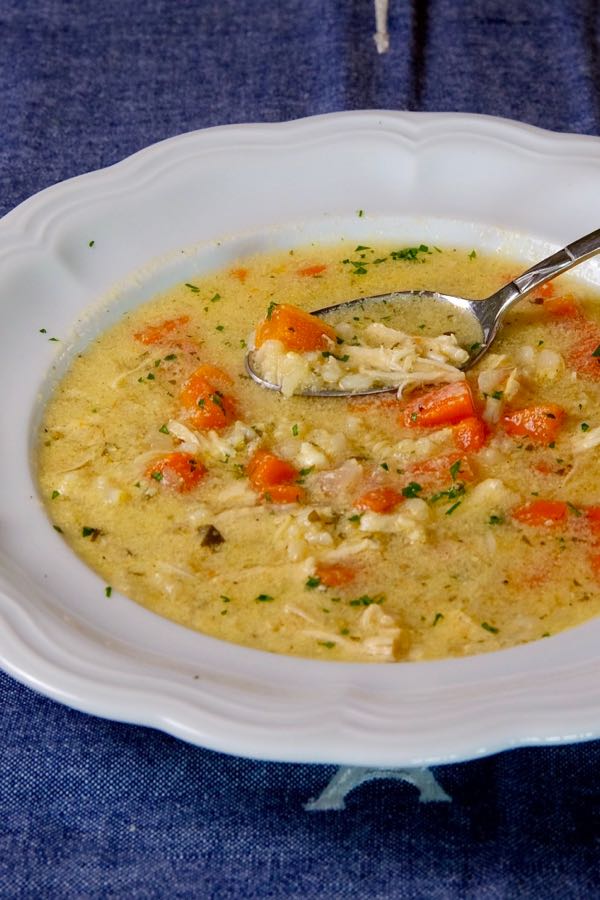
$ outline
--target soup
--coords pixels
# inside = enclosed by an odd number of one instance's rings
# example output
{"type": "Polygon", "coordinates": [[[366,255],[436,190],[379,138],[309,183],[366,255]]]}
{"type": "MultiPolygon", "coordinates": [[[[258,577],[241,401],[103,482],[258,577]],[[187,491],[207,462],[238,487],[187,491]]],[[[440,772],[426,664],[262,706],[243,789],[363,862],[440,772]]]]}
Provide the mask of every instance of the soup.
{"type": "MultiPolygon", "coordinates": [[[[311,310],[353,297],[399,289],[429,289],[473,297],[485,297],[521,270],[508,259],[453,248],[368,246],[345,243],[335,246],[311,246],[242,260],[233,267],[182,283],[126,315],[75,359],[47,406],[39,439],[39,487],[54,526],[104,581],[97,600],[117,590],[161,616],[215,637],[274,652],[341,661],[416,661],[490,651],[549,636],[595,616],[600,611],[600,476],[595,472],[600,433],[600,321],[592,292],[555,282],[515,308],[492,351],[465,377],[370,398],[320,399],[270,393],[249,380],[243,360],[252,332],[278,303],[311,310]]],[[[417,335],[422,325],[417,312],[411,327],[417,335]]]]}

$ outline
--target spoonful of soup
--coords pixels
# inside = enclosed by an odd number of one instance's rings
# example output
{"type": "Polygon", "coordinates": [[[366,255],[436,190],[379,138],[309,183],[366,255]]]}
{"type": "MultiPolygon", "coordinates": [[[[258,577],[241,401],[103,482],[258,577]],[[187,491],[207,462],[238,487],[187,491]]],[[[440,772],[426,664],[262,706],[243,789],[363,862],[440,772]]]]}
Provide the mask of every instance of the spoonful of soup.
{"type": "Polygon", "coordinates": [[[516,303],[559,275],[598,253],[600,249],[599,229],[566,246],[533,266],[485,299],[474,300],[433,291],[401,291],[349,300],[308,313],[291,305],[273,303],[255,332],[245,359],[247,372],[261,386],[290,395],[328,397],[359,396],[396,390],[399,394],[418,385],[458,381],[464,378],[463,372],[481,358],[491,346],[508,312],[516,303]]]}

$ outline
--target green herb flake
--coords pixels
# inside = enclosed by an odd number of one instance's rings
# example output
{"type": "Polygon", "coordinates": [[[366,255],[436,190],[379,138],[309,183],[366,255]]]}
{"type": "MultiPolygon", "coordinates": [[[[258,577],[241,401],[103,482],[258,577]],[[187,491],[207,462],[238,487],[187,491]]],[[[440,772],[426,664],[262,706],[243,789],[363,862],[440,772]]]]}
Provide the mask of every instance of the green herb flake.
{"type": "Polygon", "coordinates": [[[60,339],[59,339],[55,337],[50,337],[48,340],[51,342],[59,342],[60,339]]]}
{"type": "Polygon", "coordinates": [[[497,525],[502,524],[506,521],[504,515],[498,514],[491,514],[488,520],[488,524],[493,525],[497,525]]]}
{"type": "Polygon", "coordinates": [[[360,209],[357,212],[357,216],[360,218],[364,217],[364,210],[360,209]]]}
{"type": "Polygon", "coordinates": [[[90,537],[92,541],[96,540],[100,534],[100,530],[97,528],[89,526],[82,526],[82,537],[90,537]]]}
{"type": "Polygon", "coordinates": [[[389,466],[387,462],[384,462],[380,464],[380,467],[386,471],[390,470],[389,469],[389,466]]]}
{"type": "Polygon", "coordinates": [[[445,515],[450,515],[460,506],[462,501],[460,499],[445,511],[445,515]]]}
{"type": "Polygon", "coordinates": [[[150,372],[147,376],[147,380],[155,380],[155,376],[154,373],[150,372]]]}
{"type": "Polygon", "coordinates": [[[244,339],[240,339],[240,348],[242,349],[246,349],[247,345],[246,341],[244,339]]]}
{"type": "Polygon", "coordinates": [[[166,423],[165,423],[158,429],[159,431],[160,432],[167,435],[170,434],[169,430],[166,423]]]}
{"type": "Polygon", "coordinates": [[[172,361],[176,359],[177,357],[178,356],[174,353],[173,353],[166,355],[163,359],[166,361],[172,361]]]}
{"type": "Polygon", "coordinates": [[[185,285],[190,291],[194,293],[199,293],[200,291],[200,287],[199,289],[196,285],[189,283],[185,283],[185,285]]]}
{"type": "Polygon", "coordinates": [[[449,470],[452,480],[455,481],[460,471],[461,465],[461,460],[459,459],[451,465],[449,470]]]}
{"type": "Polygon", "coordinates": [[[320,586],[321,582],[320,578],[316,576],[309,576],[305,583],[305,587],[312,590],[320,586]]]}
{"type": "Polygon", "coordinates": [[[160,483],[163,479],[163,474],[159,471],[155,471],[151,473],[151,478],[160,483]]]}
{"type": "Polygon", "coordinates": [[[272,300],[267,308],[266,317],[267,320],[271,320],[272,314],[274,310],[278,304],[272,300]]]}
{"type": "Polygon", "coordinates": [[[412,498],[416,497],[421,493],[423,489],[421,485],[416,482],[410,482],[407,486],[402,489],[402,495],[407,498],[412,498]]]}
{"type": "Polygon", "coordinates": [[[41,328],[40,330],[39,328],[39,332],[45,334],[47,333],[47,329],[45,328],[41,328]]]}
{"type": "Polygon", "coordinates": [[[220,599],[221,599],[223,603],[229,603],[231,602],[231,598],[225,595],[220,595],[220,599]]]}
{"type": "Polygon", "coordinates": [[[215,393],[211,395],[211,399],[213,403],[222,409],[223,409],[223,404],[222,395],[218,392],[215,393]]]}
{"type": "Polygon", "coordinates": [[[482,622],[481,627],[485,630],[493,634],[497,634],[499,631],[498,627],[493,626],[486,622],[482,622]]]}
{"type": "Polygon", "coordinates": [[[358,252],[366,250],[371,250],[372,248],[368,246],[364,245],[359,245],[355,248],[354,252],[358,252]]]}
{"type": "Polygon", "coordinates": [[[93,239],[88,242],[88,247],[90,248],[94,247],[95,243],[95,239],[94,241],[93,239]]]}
{"type": "Polygon", "coordinates": [[[474,259],[477,257],[477,254],[475,250],[473,249],[469,255],[469,259],[473,260],[474,259]]]}
{"type": "Polygon", "coordinates": [[[219,293],[215,293],[210,299],[211,300],[209,301],[213,303],[218,301],[221,299],[221,295],[219,293]]]}
{"type": "Polygon", "coordinates": [[[53,525],[54,530],[61,534],[63,534],[64,533],[61,527],[57,525],[53,525]]]}
{"type": "Polygon", "coordinates": [[[107,598],[111,597],[112,593],[112,586],[106,586],[105,589],[105,595],[107,598]]]}
{"type": "Polygon", "coordinates": [[[442,620],[444,617],[442,613],[438,612],[435,615],[432,625],[434,627],[436,626],[438,622],[442,620]]]}
{"type": "Polygon", "coordinates": [[[381,605],[384,601],[384,596],[373,598],[368,595],[362,595],[362,596],[349,601],[349,606],[369,606],[374,604],[381,605]]]}
{"type": "Polygon", "coordinates": [[[592,357],[596,357],[596,358],[600,357],[600,345],[598,345],[592,353],[592,357]]]}
{"type": "Polygon", "coordinates": [[[335,642],[333,641],[319,641],[318,644],[328,649],[331,649],[335,647],[335,642]]]}
{"type": "Polygon", "coordinates": [[[299,429],[298,424],[293,424],[291,430],[292,435],[296,437],[299,433],[299,429]]]}
{"type": "Polygon", "coordinates": [[[583,432],[587,432],[590,428],[590,426],[588,423],[584,422],[582,423],[581,423],[580,427],[583,432]]]}
{"type": "Polygon", "coordinates": [[[567,507],[573,512],[575,516],[579,517],[582,516],[582,511],[572,503],[568,501],[567,502],[567,507]]]}
{"type": "Polygon", "coordinates": [[[220,324],[216,326],[216,330],[220,332],[223,332],[225,326],[221,324],[220,324]]]}
{"type": "Polygon", "coordinates": [[[57,490],[53,490],[51,495],[51,499],[53,500],[60,496],[60,492],[57,490]]]}
{"type": "Polygon", "coordinates": [[[348,520],[355,523],[360,523],[362,516],[362,514],[352,514],[354,515],[350,516],[348,520]]]}
{"type": "Polygon", "coordinates": [[[496,390],[490,395],[493,399],[497,400],[501,400],[505,393],[501,390],[496,390]]]}
{"type": "Polygon", "coordinates": [[[261,593],[255,598],[256,602],[270,602],[274,601],[274,597],[265,593],[261,593]]]}

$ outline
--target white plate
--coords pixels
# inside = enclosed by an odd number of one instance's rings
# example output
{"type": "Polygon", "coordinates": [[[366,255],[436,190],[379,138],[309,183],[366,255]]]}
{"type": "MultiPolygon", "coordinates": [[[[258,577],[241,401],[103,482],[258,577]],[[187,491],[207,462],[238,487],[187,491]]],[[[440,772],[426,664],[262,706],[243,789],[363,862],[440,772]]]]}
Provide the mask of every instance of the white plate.
{"type": "MultiPolygon", "coordinates": [[[[600,620],[528,646],[471,658],[418,664],[371,665],[318,662],[276,656],[216,641],[167,622],[115,594],[106,599],[103,583],[74,556],[47,521],[36,492],[31,460],[40,405],[70,355],[127,306],[139,302],[167,284],[245,252],[344,236],[372,238],[377,235],[499,249],[529,261],[599,226],[600,140],[593,138],[554,134],[503,120],[468,115],[361,112],[325,116],[284,124],[231,126],[183,135],[149,148],[115,166],[55,186],[30,199],[0,222],[0,313],[2,328],[0,430],[2,478],[0,497],[0,659],[5,670],[32,687],[71,706],[106,717],[154,726],[191,742],[227,752],[270,759],[386,766],[422,765],[469,758],[518,745],[580,740],[600,736],[600,620]]],[[[579,275],[600,284],[600,269],[592,261],[579,275]]]]}

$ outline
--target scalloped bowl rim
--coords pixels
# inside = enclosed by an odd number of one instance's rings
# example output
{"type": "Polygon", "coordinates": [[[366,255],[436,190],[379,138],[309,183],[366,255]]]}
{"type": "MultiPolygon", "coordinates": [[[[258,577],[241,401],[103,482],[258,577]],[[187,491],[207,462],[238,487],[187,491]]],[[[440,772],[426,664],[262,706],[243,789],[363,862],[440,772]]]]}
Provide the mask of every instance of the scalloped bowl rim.
{"type": "MultiPolygon", "coordinates": [[[[383,766],[414,766],[472,758],[510,747],[590,739],[600,735],[599,619],[547,640],[480,656],[434,662],[386,665],[332,663],[277,656],[212,639],[163,620],[116,593],[105,599],[103,582],[79,561],[50,527],[37,496],[31,458],[33,436],[43,402],[71,355],[119,312],[201,268],[224,264],[243,252],[341,237],[425,237],[509,252],[528,261],[596,227],[593,197],[600,181],[599,139],[577,135],[562,135],[488,116],[371,111],[325,115],[286,123],[223,126],[173,137],[143,150],[109,168],[73,178],[30,198],[0,221],[0,305],[8,339],[0,370],[14,388],[0,419],[1,451],[12,476],[0,499],[0,665],[20,681],[72,707],[109,718],[156,727],[188,741],[225,752],[277,760],[383,766]],[[54,344],[39,332],[42,326],[64,339],[54,344]]],[[[600,266],[591,260],[577,276],[600,285],[600,266]]]]}

